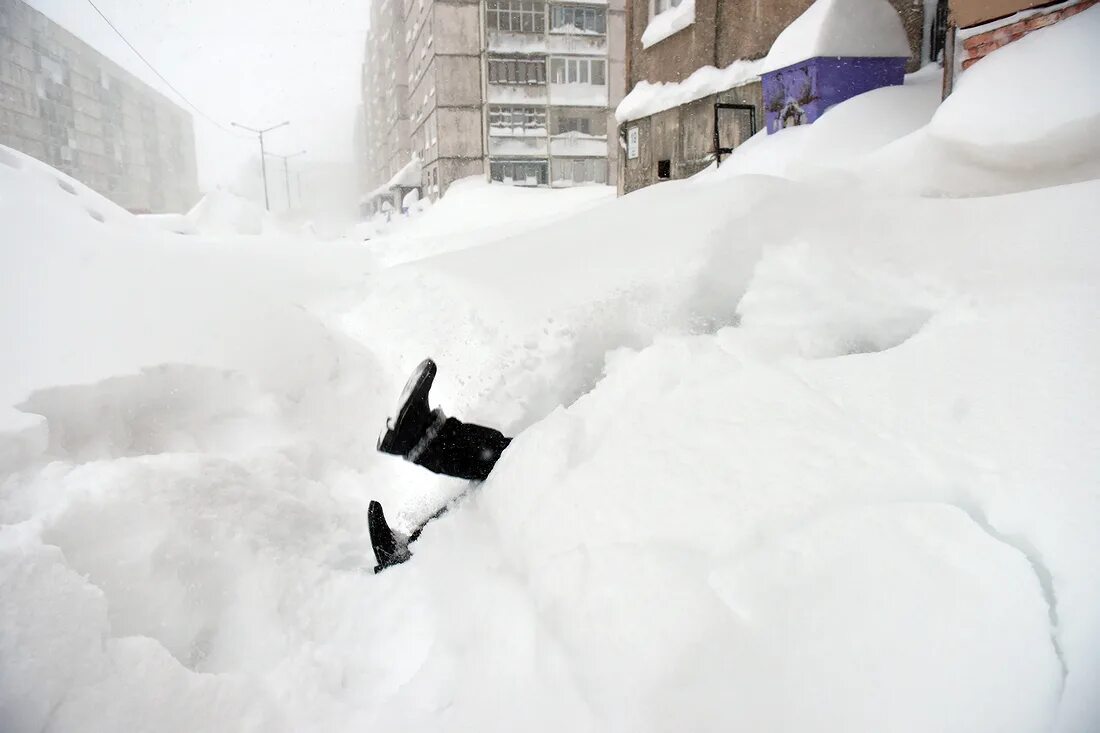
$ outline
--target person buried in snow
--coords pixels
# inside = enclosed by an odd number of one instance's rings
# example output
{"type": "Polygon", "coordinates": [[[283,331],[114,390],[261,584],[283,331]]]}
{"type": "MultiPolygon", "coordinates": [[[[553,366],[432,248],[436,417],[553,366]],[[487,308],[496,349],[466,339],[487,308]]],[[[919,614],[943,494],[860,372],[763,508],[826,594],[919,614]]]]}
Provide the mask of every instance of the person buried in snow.
{"type": "MultiPolygon", "coordinates": [[[[440,408],[430,408],[429,393],[437,371],[437,364],[430,357],[421,362],[412,373],[400,397],[395,418],[388,420],[378,439],[377,448],[380,452],[396,455],[436,473],[479,482],[485,480],[512,439],[493,429],[446,416],[440,408]]],[[[400,537],[389,526],[380,503],[371,500],[368,511],[368,524],[377,563],[375,573],[405,561],[411,556],[408,546],[417,539],[427,523],[446,512],[446,505],[418,527],[406,538],[400,537]]]]}

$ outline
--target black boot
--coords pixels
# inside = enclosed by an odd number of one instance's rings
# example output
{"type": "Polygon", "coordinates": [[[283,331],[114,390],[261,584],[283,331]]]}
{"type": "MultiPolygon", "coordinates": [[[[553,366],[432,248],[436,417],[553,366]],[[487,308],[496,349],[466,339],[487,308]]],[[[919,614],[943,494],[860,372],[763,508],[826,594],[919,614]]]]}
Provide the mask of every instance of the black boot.
{"type": "Polygon", "coordinates": [[[379,436],[377,447],[379,451],[402,456],[406,456],[415,449],[436,420],[428,401],[428,396],[437,371],[436,363],[431,358],[423,360],[412,373],[401,395],[396,416],[393,420],[387,420],[387,426],[379,436]]]}
{"type": "Polygon", "coordinates": [[[371,501],[368,510],[368,527],[377,564],[374,570],[376,574],[391,566],[405,562],[411,555],[406,544],[399,542],[385,518],[381,504],[376,501],[371,501]]]}

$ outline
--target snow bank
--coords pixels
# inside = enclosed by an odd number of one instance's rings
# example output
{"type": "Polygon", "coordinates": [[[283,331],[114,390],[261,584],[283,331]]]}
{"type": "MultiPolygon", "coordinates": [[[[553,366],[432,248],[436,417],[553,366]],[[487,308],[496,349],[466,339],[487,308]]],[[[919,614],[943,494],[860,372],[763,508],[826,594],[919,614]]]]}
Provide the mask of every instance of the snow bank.
{"type": "Polygon", "coordinates": [[[573,193],[476,186],[423,212],[423,249],[466,246],[377,271],[366,247],[177,237],[105,212],[100,223],[47,172],[0,163],[0,218],[4,223],[0,329],[15,358],[0,362],[0,402],[35,417],[38,432],[0,435],[0,716],[7,730],[344,730],[613,731],[720,730],[1079,733],[1100,728],[1100,592],[1094,568],[1100,553],[1100,408],[1100,261],[1096,248],[1100,182],[1051,165],[1042,178],[1016,177],[1021,193],[956,197],[924,197],[885,186],[884,153],[899,177],[931,165],[902,144],[932,139],[916,118],[931,116],[919,85],[858,96],[827,113],[818,141],[782,133],[752,144],[786,157],[784,177],[715,172],[556,212],[552,220],[524,221],[541,197],[573,193]],[[371,443],[409,368],[429,352],[441,363],[432,398],[450,413],[502,427],[516,437],[490,478],[423,533],[411,562],[374,577],[363,514],[374,497],[404,529],[470,487],[376,454],[371,443]],[[863,115],[889,122],[865,145],[827,120],[863,115]],[[812,150],[838,139],[853,161],[812,150]]]}
{"type": "Polygon", "coordinates": [[[691,25],[695,20],[695,0],[682,0],[679,4],[651,17],[641,37],[643,48],[647,48],[691,25]]]}
{"type": "Polygon", "coordinates": [[[376,217],[357,230],[355,235],[369,240],[368,248],[383,264],[396,264],[482,244],[538,227],[612,199],[616,193],[613,187],[598,185],[554,189],[521,187],[488,182],[479,176],[453,182],[444,196],[427,208],[414,210],[411,216],[376,217]]]}
{"type": "MultiPolygon", "coordinates": [[[[418,660],[420,673],[385,719],[414,729],[483,723],[484,697],[461,681],[456,698],[431,686],[454,666],[494,670],[482,683],[506,699],[530,699],[534,709],[505,708],[505,720],[524,729],[554,730],[540,703],[559,699],[573,728],[635,730],[765,728],[793,730],[1037,731],[1061,719],[1061,731],[1087,730],[1100,713],[1090,691],[1099,679],[1100,597],[1089,568],[1100,544],[1089,528],[1100,516],[1093,443],[1100,435],[1094,402],[1100,344],[1089,324],[1097,317],[1095,215],[1081,208],[1100,192],[1096,183],[994,199],[912,200],[741,176],[727,182],[673,183],[634,194],[557,228],[379,273],[347,323],[401,356],[401,372],[431,349],[443,368],[434,393],[445,409],[520,433],[489,481],[456,512],[424,533],[414,562],[385,577],[386,588],[421,587],[446,614],[446,635],[418,660]],[[645,217],[659,205],[673,211],[707,211],[707,218],[645,217]],[[463,654],[464,640],[489,628],[490,639],[463,654]],[[397,296],[420,290],[434,294],[422,305],[397,296]],[[644,220],[646,235],[623,236],[644,220]],[[540,642],[553,660],[540,668],[540,642]],[[451,699],[442,719],[431,711],[451,699]],[[1044,212],[1021,221],[1016,211],[1044,212]]],[[[406,522],[424,514],[420,498],[408,498],[406,522]]]]}
{"type": "Polygon", "coordinates": [[[778,35],[764,61],[761,72],[771,72],[814,57],[909,57],[911,53],[905,29],[897,12],[887,0],[816,0],[808,9],[778,35]]]}
{"type": "Polygon", "coordinates": [[[273,216],[258,204],[225,190],[217,190],[208,193],[187,213],[185,218],[194,232],[209,236],[254,236],[277,232],[279,228],[273,216]]]}
{"type": "MultiPolygon", "coordinates": [[[[332,369],[341,352],[321,323],[296,304],[299,299],[314,298],[333,284],[332,278],[356,280],[374,263],[360,248],[315,243],[309,248],[282,239],[215,241],[180,237],[142,225],[139,219],[101,200],[74,180],[59,186],[54,171],[0,147],[0,217],[4,222],[0,328],[6,342],[14,345],[0,365],[0,428],[33,430],[24,436],[25,449],[42,447],[46,420],[10,409],[38,390],[64,385],[88,384],[166,364],[196,365],[222,371],[247,371],[269,386],[305,395],[316,376],[332,369]]],[[[96,433],[96,419],[90,419],[83,432],[96,433]]],[[[156,412],[157,395],[150,395],[148,408],[156,412]]],[[[178,387],[170,379],[162,384],[164,392],[178,387]]],[[[56,443],[58,426],[52,426],[48,434],[56,443]]],[[[136,375],[131,389],[144,382],[136,375]]],[[[108,403],[104,411],[121,409],[108,403]]],[[[20,448],[11,459],[27,453],[20,448]]]]}
{"type": "Polygon", "coordinates": [[[1095,134],[1100,125],[1100,86],[1093,71],[1100,67],[1100,8],[1094,7],[1047,28],[1041,29],[997,50],[960,75],[954,92],[944,101],[929,129],[935,137],[952,144],[985,151],[1014,165],[1029,165],[1033,159],[1049,161],[1053,158],[1080,157],[1100,150],[1100,138],[1095,134]]]}
{"type": "Polygon", "coordinates": [[[143,214],[137,216],[140,220],[150,224],[159,229],[182,235],[194,235],[199,233],[194,222],[185,214],[143,214]]]}
{"type": "Polygon", "coordinates": [[[883,87],[853,98],[830,109],[815,124],[786,129],[770,137],[765,129],[736,148],[731,156],[723,160],[721,167],[701,174],[700,181],[711,177],[726,178],[748,174],[772,175],[801,180],[823,176],[836,177],[850,175],[850,170],[876,152],[922,128],[929,122],[940,104],[942,89],[942,73],[938,66],[931,65],[918,72],[907,75],[902,86],[883,87]]]}
{"type": "Polygon", "coordinates": [[[905,86],[875,90],[831,108],[815,125],[785,130],[770,138],[761,134],[737,148],[718,170],[705,173],[701,180],[751,174],[777,175],[798,180],[814,180],[831,185],[858,186],[870,191],[929,196],[973,196],[1001,194],[1100,178],[1100,145],[1092,131],[1100,122],[1097,96],[1081,92],[1096,85],[1081,75],[1096,64],[1097,9],[1093,8],[999,49],[963,73],[954,93],[938,108],[940,74],[934,65],[906,77],[905,86]],[[1032,103],[1039,94],[1046,113],[1021,117],[1017,111],[1032,103]],[[1074,99],[1070,105],[1055,100],[1074,99]]]}
{"type": "Polygon", "coordinates": [[[641,81],[626,95],[616,108],[616,118],[620,123],[643,117],[705,97],[757,79],[762,70],[762,61],[737,60],[721,70],[710,65],[696,70],[686,79],[680,82],[656,83],[641,81]]]}
{"type": "Polygon", "coordinates": [[[1094,39],[1100,31],[1100,10],[1094,7],[1052,26],[1037,31],[988,55],[962,74],[952,95],[943,103],[928,126],[868,156],[856,166],[856,173],[880,190],[936,196],[989,195],[1100,178],[1100,142],[1094,132],[1100,122],[1100,96],[1089,92],[1097,86],[1086,72],[1100,61],[1094,39]],[[1033,105],[1044,110],[1043,114],[1019,114],[1033,105]]]}

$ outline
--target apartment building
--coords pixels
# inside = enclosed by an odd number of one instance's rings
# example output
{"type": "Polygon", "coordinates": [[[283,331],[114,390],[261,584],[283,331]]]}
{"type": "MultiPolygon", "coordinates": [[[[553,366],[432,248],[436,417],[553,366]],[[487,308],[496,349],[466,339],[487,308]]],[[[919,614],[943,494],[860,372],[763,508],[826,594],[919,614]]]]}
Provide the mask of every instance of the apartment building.
{"type": "Polygon", "coordinates": [[[383,185],[410,160],[407,56],[405,38],[404,0],[381,0],[370,4],[370,23],[362,72],[363,169],[361,178],[364,191],[371,191],[383,185]]]}
{"type": "Polygon", "coordinates": [[[15,148],[57,168],[133,212],[184,212],[199,199],[193,125],[191,115],[21,0],[0,0],[0,144],[15,148]]]}
{"type": "Polygon", "coordinates": [[[623,0],[572,0],[565,2],[534,0],[484,0],[485,138],[490,180],[523,185],[567,186],[585,183],[615,183],[617,143],[612,109],[623,96],[625,19],[623,0]]]}
{"type": "MultiPolygon", "coordinates": [[[[679,87],[681,101],[658,110],[633,104],[630,94],[619,115],[625,140],[620,162],[623,178],[620,190],[626,192],[665,180],[687,177],[712,164],[722,149],[734,148],[754,133],[766,117],[759,74],[750,63],[766,56],[779,34],[812,5],[814,0],[627,0],[626,19],[627,57],[625,75],[629,91],[660,83],[679,87]],[[705,66],[724,70],[721,74],[709,73],[705,66]],[[643,114],[631,113],[631,109],[644,109],[643,114]]],[[[918,68],[924,55],[925,0],[889,0],[903,23],[911,51],[907,67],[911,71],[918,68]]],[[[666,97],[675,98],[671,87],[665,87],[666,97]]]]}
{"type": "Polygon", "coordinates": [[[485,160],[482,127],[481,67],[480,56],[480,5],[478,0],[404,0],[411,146],[411,152],[421,160],[421,195],[434,198],[441,195],[454,180],[483,173],[485,160]]]}
{"type": "Polygon", "coordinates": [[[383,189],[397,189],[413,157],[419,162],[422,196],[437,197],[456,179],[476,175],[511,185],[554,186],[614,182],[616,141],[612,108],[623,94],[625,12],[621,0],[577,0],[569,3],[540,0],[383,0],[374,8],[392,8],[372,22],[364,68],[364,97],[369,181],[382,188],[368,189],[368,198],[390,196],[383,189]],[[401,114],[402,82],[406,88],[407,134],[381,121],[401,114]],[[395,31],[403,28],[404,55],[392,47],[395,31]],[[401,2],[401,25],[391,9],[401,2]],[[398,149],[407,140],[407,153],[398,149]]]}

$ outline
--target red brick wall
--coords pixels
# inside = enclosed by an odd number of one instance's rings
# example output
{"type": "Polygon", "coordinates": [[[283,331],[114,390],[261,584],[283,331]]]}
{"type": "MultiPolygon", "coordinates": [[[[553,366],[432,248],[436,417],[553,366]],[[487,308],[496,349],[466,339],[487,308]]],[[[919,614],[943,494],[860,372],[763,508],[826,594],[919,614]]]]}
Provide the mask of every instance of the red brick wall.
{"type": "Polygon", "coordinates": [[[1076,4],[1046,13],[1036,14],[1012,24],[1006,25],[965,39],[962,43],[962,68],[966,69],[993,51],[1024,36],[1033,31],[1053,24],[1065,18],[1076,14],[1100,2],[1100,0],[1082,0],[1076,4]]]}

